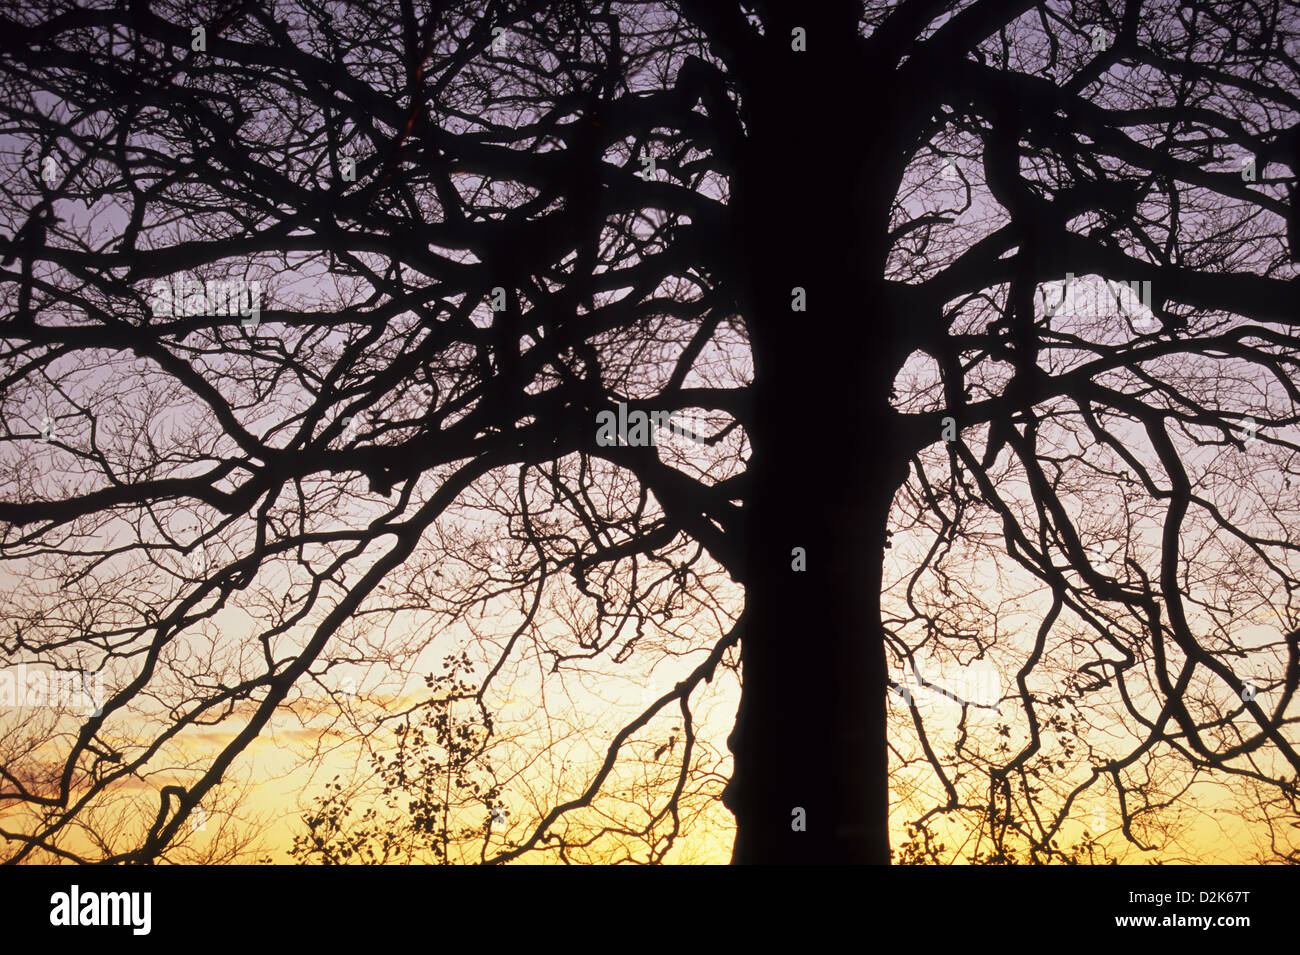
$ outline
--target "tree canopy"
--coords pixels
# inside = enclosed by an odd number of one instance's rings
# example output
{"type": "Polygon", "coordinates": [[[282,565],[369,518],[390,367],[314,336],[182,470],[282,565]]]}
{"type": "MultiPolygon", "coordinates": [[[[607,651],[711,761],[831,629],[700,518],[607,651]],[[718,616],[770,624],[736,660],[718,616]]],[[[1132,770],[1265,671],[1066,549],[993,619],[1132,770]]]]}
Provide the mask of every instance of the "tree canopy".
{"type": "Polygon", "coordinates": [[[0,137],[5,155],[0,210],[0,561],[4,571],[0,730],[0,843],[8,860],[146,861],[248,858],[256,848],[257,791],[285,779],[308,803],[292,854],[309,861],[567,861],[1073,862],[1213,857],[1206,825],[1230,832],[1231,858],[1297,860],[1300,517],[1296,178],[1300,163],[1299,13],[1286,1],[682,0],[659,2],[248,0],[238,3],[39,0],[0,15],[0,137]]]}

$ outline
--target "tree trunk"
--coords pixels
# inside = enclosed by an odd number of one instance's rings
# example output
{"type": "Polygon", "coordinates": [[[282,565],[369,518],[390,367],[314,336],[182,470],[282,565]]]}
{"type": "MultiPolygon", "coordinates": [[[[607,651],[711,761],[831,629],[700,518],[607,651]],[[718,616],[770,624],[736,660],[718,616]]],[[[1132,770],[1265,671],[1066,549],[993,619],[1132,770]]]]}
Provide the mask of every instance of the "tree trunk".
{"type": "Polygon", "coordinates": [[[886,176],[874,174],[879,131],[854,103],[854,115],[846,115],[840,55],[830,47],[828,24],[808,23],[808,53],[790,52],[788,31],[771,36],[786,48],[772,68],[778,77],[749,97],[746,114],[752,148],[737,174],[731,200],[742,225],[743,302],[754,358],[754,415],[751,495],[746,508],[746,619],[741,639],[743,690],[737,722],[729,741],[736,765],[724,800],[737,818],[734,863],[889,863],[885,661],[880,624],[881,572],[891,498],[906,474],[906,457],[891,434],[890,392],[896,370],[893,316],[879,312],[890,196],[880,196],[886,176]],[[807,312],[791,311],[795,286],[806,291],[807,312]]]}

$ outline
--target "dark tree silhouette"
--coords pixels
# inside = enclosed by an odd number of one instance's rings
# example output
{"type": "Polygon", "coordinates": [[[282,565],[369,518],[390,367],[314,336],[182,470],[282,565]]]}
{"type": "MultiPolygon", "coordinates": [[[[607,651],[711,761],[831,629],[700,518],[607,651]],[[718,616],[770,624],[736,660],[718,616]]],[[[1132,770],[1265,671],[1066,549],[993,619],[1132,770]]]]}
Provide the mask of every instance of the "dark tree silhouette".
{"type": "MultiPolygon", "coordinates": [[[[1081,857],[1057,845],[1081,795],[1107,789],[1120,839],[1146,850],[1170,836],[1159,815],[1202,777],[1223,782],[1257,811],[1274,855],[1294,859],[1298,647],[1296,178],[1300,145],[1296,8],[1284,2],[811,1],[163,3],[33,3],[1,16],[0,113],[8,160],[2,368],[4,443],[0,554],[12,579],[3,649],[16,662],[107,675],[108,695],[91,716],[64,714],[0,752],[0,830],[13,857],[147,861],[176,841],[189,815],[286,711],[307,720],[307,688],[352,664],[410,670],[434,636],[385,633],[425,611],[449,627],[489,600],[515,600],[524,622],[479,635],[497,659],[460,693],[480,707],[498,674],[615,662],[680,612],[713,622],[660,649],[692,666],[618,733],[574,798],[558,796],[488,862],[589,839],[560,829],[614,779],[619,750],[665,706],[676,705],[669,790],[674,835],[683,791],[705,794],[691,702],[738,655],[743,680],[724,802],[735,818],[735,862],[889,862],[891,781],[922,779],[903,862],[942,857],[931,830],[943,815],[980,834],[982,862],[1081,857]],[[139,828],[79,849],[73,835],[97,805],[143,780],[158,798],[139,828]],[[983,702],[921,673],[921,660],[997,661],[1005,686],[983,702]],[[917,706],[891,711],[887,689],[943,691],[958,707],[956,743],[945,749],[917,706]],[[685,441],[638,441],[638,415],[691,415],[685,441]],[[489,566],[469,519],[488,514],[511,541],[489,566]],[[999,708],[988,747],[967,731],[977,708],[999,708]],[[215,725],[225,736],[201,757],[191,741],[215,725]],[[602,438],[605,420],[628,421],[625,441],[602,438]]],[[[455,779],[463,803],[496,804],[501,788],[474,775],[493,720],[447,744],[420,779],[455,779]]],[[[433,852],[449,858],[451,797],[425,793],[411,806],[433,852]]],[[[328,802],[312,823],[337,829],[343,808],[328,802]]]]}

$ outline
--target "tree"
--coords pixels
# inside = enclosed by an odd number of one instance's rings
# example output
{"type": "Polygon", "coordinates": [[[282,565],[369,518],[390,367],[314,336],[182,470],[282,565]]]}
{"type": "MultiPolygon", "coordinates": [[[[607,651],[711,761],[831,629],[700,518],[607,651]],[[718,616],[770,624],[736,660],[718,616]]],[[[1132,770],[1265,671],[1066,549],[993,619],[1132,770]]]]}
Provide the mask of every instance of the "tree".
{"type": "MultiPolygon", "coordinates": [[[[888,862],[891,770],[938,786],[899,859],[939,857],[930,828],[939,817],[965,819],[983,862],[1087,857],[1057,844],[1079,796],[1106,786],[1123,840],[1145,850],[1171,835],[1167,808],[1204,775],[1250,795],[1278,856],[1296,858],[1283,824],[1296,812],[1296,428],[1296,12],[1283,3],[780,2],[320,4],[248,2],[232,9],[136,1],[79,7],[53,3],[5,16],[3,124],[11,148],[4,365],[4,558],[28,583],[10,597],[8,654],[114,678],[101,711],[59,728],[57,772],[35,787],[6,755],[2,798],[24,810],[3,832],[16,858],[65,851],[71,819],[134,777],[156,783],[160,803],[138,833],[93,857],[132,862],[153,858],[280,713],[307,713],[305,688],[352,664],[410,669],[434,637],[385,627],[429,610],[452,622],[489,597],[518,601],[523,622],[479,636],[500,652],[479,690],[528,657],[539,673],[629,650],[684,603],[716,625],[669,695],[686,724],[679,782],[694,775],[690,702],[738,656],[743,681],[724,802],[735,818],[734,861],[888,862]],[[182,784],[156,777],[160,754],[210,723],[237,726],[182,784]],[[937,688],[957,706],[956,742],[937,750],[919,707],[890,710],[888,687],[908,701],[937,688]],[[1006,687],[978,702],[920,665],[997,661],[1006,687]],[[511,543],[504,570],[486,564],[472,519],[489,513],[511,543]],[[970,713],[995,706],[1007,716],[984,737],[969,733],[970,713]]],[[[591,803],[649,710],[620,731],[579,798],[555,800],[495,862],[551,846],[566,815],[591,803]]],[[[468,750],[437,764],[445,775],[477,755],[468,750]]]]}

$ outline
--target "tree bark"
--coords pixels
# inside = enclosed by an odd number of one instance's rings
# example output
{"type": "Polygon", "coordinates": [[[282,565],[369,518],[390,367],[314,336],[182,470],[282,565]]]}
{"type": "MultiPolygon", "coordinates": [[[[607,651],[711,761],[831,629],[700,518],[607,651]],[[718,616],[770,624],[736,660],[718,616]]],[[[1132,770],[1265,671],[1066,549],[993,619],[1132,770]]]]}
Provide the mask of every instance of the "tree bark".
{"type": "Polygon", "coordinates": [[[880,624],[881,577],[891,499],[906,474],[907,460],[893,434],[889,396],[897,367],[895,319],[883,311],[882,282],[890,198],[882,193],[884,153],[878,153],[880,129],[854,105],[850,116],[836,91],[862,87],[841,82],[853,57],[848,42],[836,49],[832,24],[808,22],[808,53],[789,51],[789,31],[771,34],[774,79],[752,91],[745,107],[751,148],[737,172],[731,200],[741,223],[742,314],[747,316],[754,363],[754,424],[745,538],[746,619],[740,645],[744,688],[731,744],[735,772],[723,799],[737,818],[734,863],[889,863],[885,661],[880,624]],[[806,290],[807,311],[792,312],[794,286],[806,290]],[[806,570],[797,570],[797,547],[806,555],[806,570]]]}

